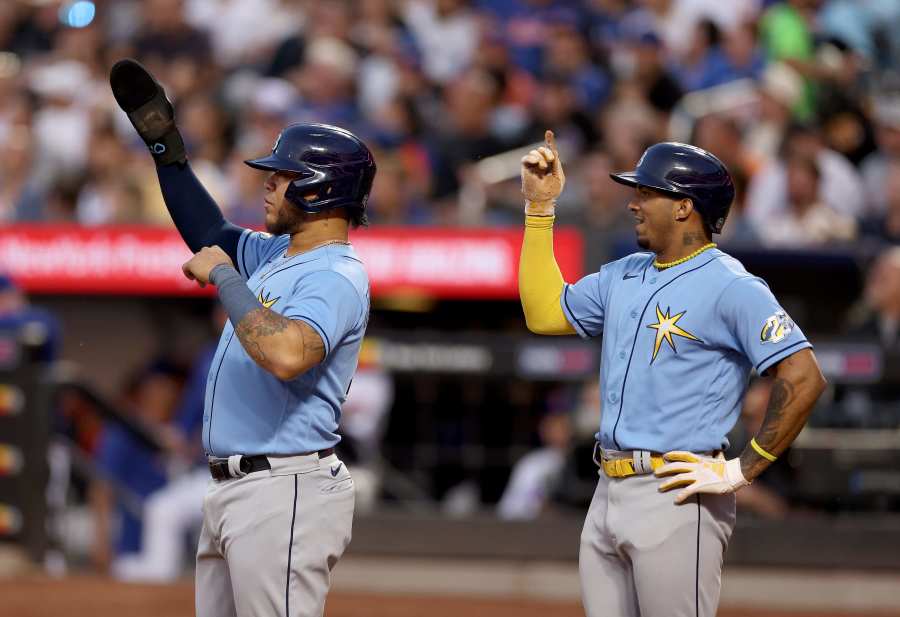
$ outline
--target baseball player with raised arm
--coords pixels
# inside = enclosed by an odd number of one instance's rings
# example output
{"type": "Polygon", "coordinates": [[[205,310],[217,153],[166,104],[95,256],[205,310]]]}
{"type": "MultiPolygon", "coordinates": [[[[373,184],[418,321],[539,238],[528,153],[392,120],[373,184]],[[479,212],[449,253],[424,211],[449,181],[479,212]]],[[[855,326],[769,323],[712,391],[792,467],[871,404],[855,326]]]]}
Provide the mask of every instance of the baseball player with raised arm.
{"type": "Polygon", "coordinates": [[[197,617],[322,616],[332,570],[350,540],[354,501],[353,480],[334,452],[341,409],[355,369],[369,314],[369,286],[365,268],[348,241],[348,228],[365,223],[365,206],[375,173],[373,157],[362,141],[341,128],[315,124],[291,125],[282,131],[270,156],[247,161],[250,166],[270,172],[265,183],[265,234],[230,225],[191,171],[166,93],[137,61],[122,60],[110,70],[112,93],[152,152],[164,198],[178,230],[195,255],[183,267],[184,275],[202,285],[212,282],[229,317],[213,359],[206,386],[202,437],[212,477],[203,504],[203,523],[197,555],[195,592],[197,617]]]}
{"type": "Polygon", "coordinates": [[[738,261],[717,249],[711,234],[720,233],[735,193],[730,176],[721,161],[702,149],[679,143],[659,143],[646,150],[633,172],[612,174],[612,180],[635,188],[629,207],[641,251],[607,264],[573,284],[565,283],[552,253],[553,206],[566,180],[551,132],[547,130],[546,143],[523,157],[522,188],[525,199],[526,227],[519,272],[520,295],[528,327],[532,332],[548,335],[577,334],[584,338],[602,337],[600,385],[604,403],[595,456],[601,475],[582,532],[579,563],[583,602],[588,617],[712,617],[717,611],[723,558],[735,522],[735,492],[761,474],[794,440],[826,384],[806,337],[778,303],[764,281],[748,273],[738,261]],[[763,426],[739,457],[725,460],[726,435],[736,422],[752,368],[774,380],[763,426]]]}

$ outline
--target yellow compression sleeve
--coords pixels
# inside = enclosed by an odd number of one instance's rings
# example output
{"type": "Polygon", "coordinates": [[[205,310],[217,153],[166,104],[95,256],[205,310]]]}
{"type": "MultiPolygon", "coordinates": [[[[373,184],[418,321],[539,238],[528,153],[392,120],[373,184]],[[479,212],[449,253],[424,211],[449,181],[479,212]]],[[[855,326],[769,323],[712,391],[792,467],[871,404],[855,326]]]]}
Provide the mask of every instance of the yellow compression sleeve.
{"type": "Polygon", "coordinates": [[[576,333],[564,315],[559,302],[565,283],[553,253],[553,216],[530,216],[526,215],[525,231],[520,260],[518,278],[520,297],[528,329],[534,333],[548,335],[563,335],[576,333]]]}

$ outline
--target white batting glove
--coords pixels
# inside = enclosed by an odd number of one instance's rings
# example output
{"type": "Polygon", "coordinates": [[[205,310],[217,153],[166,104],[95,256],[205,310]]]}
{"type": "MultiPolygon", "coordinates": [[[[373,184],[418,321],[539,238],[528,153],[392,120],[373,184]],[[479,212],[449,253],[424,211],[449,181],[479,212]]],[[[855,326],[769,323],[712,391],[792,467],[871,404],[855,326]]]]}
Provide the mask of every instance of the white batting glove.
{"type": "Polygon", "coordinates": [[[660,484],[659,491],[664,492],[672,489],[686,487],[675,496],[675,503],[680,504],[693,494],[705,493],[722,495],[735,492],[739,488],[751,484],[742,473],[739,458],[729,459],[707,457],[684,451],[672,451],[663,455],[666,464],[656,469],[654,473],[658,477],[673,476],[660,484]]]}

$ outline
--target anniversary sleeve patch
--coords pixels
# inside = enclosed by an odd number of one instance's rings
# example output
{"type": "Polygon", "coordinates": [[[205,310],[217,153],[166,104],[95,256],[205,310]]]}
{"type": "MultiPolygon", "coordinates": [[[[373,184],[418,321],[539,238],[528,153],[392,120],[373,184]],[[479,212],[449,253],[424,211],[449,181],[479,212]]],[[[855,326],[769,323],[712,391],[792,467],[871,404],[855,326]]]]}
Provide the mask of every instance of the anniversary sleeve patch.
{"type": "Polygon", "coordinates": [[[777,343],[785,339],[791,333],[795,326],[794,322],[791,319],[783,310],[779,310],[765,320],[760,332],[760,341],[762,344],[771,343],[777,343]]]}

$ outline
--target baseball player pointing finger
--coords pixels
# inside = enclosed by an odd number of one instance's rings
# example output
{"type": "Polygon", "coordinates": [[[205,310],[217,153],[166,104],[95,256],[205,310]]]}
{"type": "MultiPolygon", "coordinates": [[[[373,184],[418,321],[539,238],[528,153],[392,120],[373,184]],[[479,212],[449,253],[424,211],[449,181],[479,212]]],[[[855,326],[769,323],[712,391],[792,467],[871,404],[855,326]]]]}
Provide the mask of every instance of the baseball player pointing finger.
{"type": "Polygon", "coordinates": [[[605,402],[594,455],[601,474],[582,532],[579,560],[583,602],[588,617],[713,617],[718,604],[723,556],[735,523],[735,491],[751,482],[792,443],[825,385],[809,343],[762,280],[749,274],[738,261],[717,249],[712,237],[722,229],[735,193],[730,176],[721,161],[702,149],[679,143],[659,143],[647,149],[633,172],[612,174],[612,180],[635,188],[629,207],[641,251],[610,263],[572,285],[564,281],[553,255],[552,242],[555,202],[566,182],[551,131],[547,131],[546,144],[529,152],[522,160],[522,188],[525,199],[526,226],[519,271],[520,295],[528,328],[537,334],[602,337],[600,386],[605,402]],[[752,369],[773,378],[772,392],[762,428],[738,458],[727,460],[721,454],[728,444],[725,436],[736,421],[752,369]]]}

